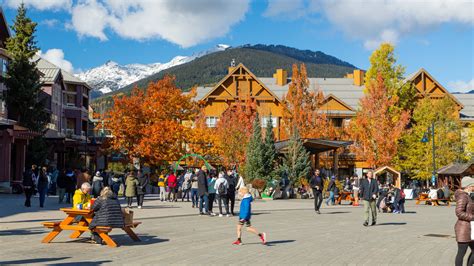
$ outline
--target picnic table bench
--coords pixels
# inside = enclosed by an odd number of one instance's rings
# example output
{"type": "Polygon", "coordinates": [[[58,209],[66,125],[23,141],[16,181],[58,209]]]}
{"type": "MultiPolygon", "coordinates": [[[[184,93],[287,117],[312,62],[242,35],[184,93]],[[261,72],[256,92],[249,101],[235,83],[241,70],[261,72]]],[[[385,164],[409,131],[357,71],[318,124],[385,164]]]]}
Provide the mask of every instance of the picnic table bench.
{"type": "Polygon", "coordinates": [[[337,198],[335,203],[339,205],[340,205],[343,200],[352,202],[350,203],[353,204],[354,204],[355,200],[353,196],[352,197],[352,192],[348,191],[341,191],[343,192],[339,192],[339,194],[338,198],[337,198]]]}
{"type": "Polygon", "coordinates": [[[428,197],[428,193],[420,193],[417,199],[416,200],[416,205],[418,205],[422,202],[423,202],[424,200],[425,204],[431,203],[434,206],[440,206],[438,201],[444,201],[446,204],[446,206],[450,206],[450,198],[432,199],[428,197]]]}
{"type": "MultiPolygon", "coordinates": [[[[82,210],[70,208],[63,208],[59,210],[66,212],[67,216],[63,221],[53,221],[43,222],[42,225],[47,228],[53,229],[42,241],[42,243],[50,243],[58,235],[64,230],[72,230],[73,232],[70,236],[71,239],[76,239],[80,237],[83,233],[87,231],[91,231],[88,226],[92,222],[93,214],[93,210],[82,210]],[[79,219],[75,217],[81,217],[79,219]]],[[[114,240],[107,234],[112,231],[113,227],[102,226],[98,226],[93,229],[106,244],[110,247],[116,247],[118,246],[114,240]]],[[[135,241],[140,241],[140,238],[136,235],[132,229],[137,227],[142,222],[132,222],[134,223],[127,224],[121,229],[125,231],[130,238],[135,241]]]]}

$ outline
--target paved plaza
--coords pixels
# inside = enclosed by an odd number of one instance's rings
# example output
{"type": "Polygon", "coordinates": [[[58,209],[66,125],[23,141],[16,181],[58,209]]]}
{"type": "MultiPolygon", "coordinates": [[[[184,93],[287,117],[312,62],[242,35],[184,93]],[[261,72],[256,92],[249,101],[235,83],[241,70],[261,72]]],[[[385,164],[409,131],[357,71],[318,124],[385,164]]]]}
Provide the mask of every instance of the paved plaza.
{"type": "Polygon", "coordinates": [[[69,232],[62,233],[50,244],[41,244],[42,238],[49,232],[40,225],[42,221],[59,220],[64,218],[64,213],[58,210],[57,197],[48,197],[46,209],[39,210],[38,199],[34,199],[32,208],[27,209],[22,206],[24,198],[19,195],[0,195],[0,264],[69,264],[73,265],[90,264],[277,264],[372,265],[453,265],[456,249],[453,226],[455,222],[454,207],[434,207],[422,205],[415,205],[413,201],[407,202],[407,214],[379,214],[378,226],[363,228],[363,208],[345,205],[332,207],[323,207],[321,216],[314,213],[312,200],[256,201],[253,205],[253,225],[268,233],[268,246],[261,245],[257,237],[244,232],[243,237],[244,246],[232,246],[235,236],[237,218],[199,217],[196,209],[191,208],[191,203],[162,203],[155,197],[146,197],[144,209],[134,209],[136,220],[144,223],[135,230],[143,242],[134,242],[121,230],[115,230],[110,234],[120,246],[116,249],[87,243],[85,238],[74,240],[69,239],[69,232]]]}

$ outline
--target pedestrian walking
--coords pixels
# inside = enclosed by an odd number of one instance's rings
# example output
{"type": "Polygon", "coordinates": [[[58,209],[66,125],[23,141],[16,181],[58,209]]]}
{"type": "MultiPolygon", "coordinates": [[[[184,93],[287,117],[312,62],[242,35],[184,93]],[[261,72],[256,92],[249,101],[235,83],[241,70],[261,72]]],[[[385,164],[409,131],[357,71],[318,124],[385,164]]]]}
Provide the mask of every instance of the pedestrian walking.
{"type": "Polygon", "coordinates": [[[42,167],[39,173],[37,182],[37,186],[39,195],[40,207],[43,208],[44,206],[45,199],[49,188],[50,181],[50,177],[47,171],[47,169],[46,167],[42,167]]]}
{"type": "Polygon", "coordinates": [[[50,176],[51,176],[50,180],[49,189],[48,193],[51,195],[57,195],[57,180],[59,176],[60,172],[56,167],[52,167],[51,171],[50,172],[50,176]]]}
{"type": "Polygon", "coordinates": [[[130,209],[132,207],[133,199],[137,194],[137,188],[139,184],[139,182],[134,175],[133,172],[130,172],[126,179],[125,184],[126,185],[125,190],[125,195],[127,198],[127,205],[130,209]]]}
{"type": "Polygon", "coordinates": [[[237,180],[235,176],[232,172],[231,170],[228,170],[226,175],[225,176],[226,179],[228,183],[227,200],[228,198],[230,212],[233,217],[235,215],[234,212],[235,203],[236,191],[237,180]]]}
{"type": "Polygon", "coordinates": [[[365,221],[363,225],[368,227],[369,223],[369,211],[371,212],[372,220],[372,226],[376,224],[377,217],[376,204],[378,189],[377,181],[373,179],[373,171],[369,171],[367,174],[367,179],[364,179],[361,184],[360,193],[363,200],[364,206],[365,221]]]}
{"type": "Polygon", "coordinates": [[[215,186],[214,188],[217,179],[215,174],[213,171],[208,178],[208,189],[209,197],[208,201],[209,203],[209,207],[208,209],[211,216],[215,216],[216,215],[213,211],[213,208],[214,202],[216,198],[216,191],[215,186]]]}
{"type": "Polygon", "coordinates": [[[71,169],[70,169],[66,171],[66,180],[67,184],[66,193],[66,202],[67,204],[71,204],[71,201],[75,192],[76,188],[76,176],[73,170],[71,169]]]}
{"type": "Polygon", "coordinates": [[[242,245],[241,234],[242,236],[242,228],[245,224],[247,231],[257,235],[265,246],[266,242],[266,232],[259,233],[258,230],[251,225],[251,204],[253,200],[248,188],[244,186],[239,189],[239,195],[242,199],[241,201],[240,208],[239,221],[237,227],[237,240],[232,244],[237,245],[242,245]]]}
{"type": "Polygon", "coordinates": [[[122,184],[122,180],[119,176],[112,172],[111,174],[110,172],[110,179],[109,181],[110,187],[114,194],[118,197],[119,192],[121,184],[122,184]]]}
{"type": "Polygon", "coordinates": [[[138,177],[137,197],[138,207],[140,210],[143,206],[144,198],[145,197],[147,185],[149,184],[149,180],[148,175],[145,174],[138,177]]]}
{"type": "Polygon", "coordinates": [[[184,178],[182,186],[182,200],[183,202],[186,197],[188,203],[190,200],[190,194],[192,183],[192,179],[191,181],[192,175],[191,171],[188,170],[186,174],[185,173],[184,178]]]}
{"type": "Polygon", "coordinates": [[[196,169],[194,174],[193,174],[191,178],[192,182],[191,190],[192,208],[196,207],[197,208],[199,203],[198,198],[198,179],[197,174],[198,174],[200,170],[198,169],[196,169]]]}
{"type": "Polygon", "coordinates": [[[335,191],[336,189],[335,176],[332,176],[329,182],[327,189],[328,192],[329,190],[329,196],[326,200],[326,205],[330,206],[329,205],[329,203],[330,201],[332,205],[335,205],[335,191]]]}
{"type": "Polygon", "coordinates": [[[220,172],[218,178],[215,182],[214,186],[214,190],[216,191],[218,201],[219,211],[219,217],[223,217],[222,206],[222,204],[224,204],[226,215],[228,218],[230,216],[229,209],[228,193],[229,187],[228,181],[226,180],[224,172],[220,172]]]}
{"type": "Polygon", "coordinates": [[[471,224],[474,219],[474,203],[469,194],[474,191],[474,178],[468,177],[463,177],[461,181],[461,188],[455,191],[455,195],[456,203],[455,213],[458,219],[454,227],[458,249],[455,261],[456,266],[463,266],[464,257],[469,246],[471,252],[469,256],[467,265],[474,265],[474,243],[471,237],[473,228],[471,228],[471,224]]]}
{"type": "Polygon", "coordinates": [[[167,179],[168,189],[168,201],[173,202],[173,201],[177,201],[176,193],[177,183],[177,178],[174,173],[170,173],[167,179]]]}
{"type": "Polygon", "coordinates": [[[92,194],[94,198],[98,198],[100,196],[101,190],[105,187],[104,183],[104,179],[99,171],[98,170],[92,180],[92,194]]]}
{"type": "Polygon", "coordinates": [[[160,200],[163,202],[164,201],[166,201],[166,183],[167,181],[165,176],[163,175],[165,174],[161,174],[158,179],[158,184],[160,196],[160,200]]]}
{"type": "Polygon", "coordinates": [[[64,200],[64,195],[65,197],[66,193],[68,187],[68,183],[66,173],[63,169],[58,175],[57,184],[58,203],[61,204],[62,204],[64,200]]]}
{"type": "Polygon", "coordinates": [[[354,176],[353,183],[353,188],[354,202],[353,206],[359,206],[359,197],[360,181],[359,177],[355,174],[354,176]]]}
{"type": "Polygon", "coordinates": [[[323,200],[322,193],[323,186],[324,186],[322,177],[320,175],[320,171],[317,169],[315,169],[314,174],[311,179],[310,181],[310,185],[312,189],[314,197],[314,205],[316,213],[320,214],[320,208],[323,200]]]}
{"type": "Polygon", "coordinates": [[[35,185],[36,178],[35,174],[36,170],[36,165],[32,165],[31,169],[26,170],[23,174],[23,179],[22,183],[25,195],[25,201],[24,206],[27,207],[31,207],[31,198],[34,193],[36,184],[35,185]]]}
{"type": "Polygon", "coordinates": [[[208,190],[207,173],[206,174],[207,169],[206,166],[202,166],[201,170],[199,171],[197,175],[198,187],[199,207],[199,211],[200,215],[204,214],[209,215],[209,197],[208,199],[209,194],[208,190]]]}

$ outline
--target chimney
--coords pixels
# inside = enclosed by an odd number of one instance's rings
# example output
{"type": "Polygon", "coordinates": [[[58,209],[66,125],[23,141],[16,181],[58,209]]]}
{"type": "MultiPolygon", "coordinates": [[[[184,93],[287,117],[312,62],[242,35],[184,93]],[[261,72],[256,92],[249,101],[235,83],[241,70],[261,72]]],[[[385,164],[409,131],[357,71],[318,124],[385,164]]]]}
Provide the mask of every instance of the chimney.
{"type": "Polygon", "coordinates": [[[231,73],[235,68],[235,59],[232,59],[230,66],[228,69],[228,73],[231,73]]]}
{"type": "Polygon", "coordinates": [[[354,85],[359,86],[365,85],[364,84],[365,71],[359,69],[355,69],[353,73],[353,77],[354,85]]]}
{"type": "Polygon", "coordinates": [[[287,83],[287,71],[282,69],[277,69],[275,75],[274,73],[273,77],[275,80],[277,85],[282,86],[286,85],[287,83]]]}

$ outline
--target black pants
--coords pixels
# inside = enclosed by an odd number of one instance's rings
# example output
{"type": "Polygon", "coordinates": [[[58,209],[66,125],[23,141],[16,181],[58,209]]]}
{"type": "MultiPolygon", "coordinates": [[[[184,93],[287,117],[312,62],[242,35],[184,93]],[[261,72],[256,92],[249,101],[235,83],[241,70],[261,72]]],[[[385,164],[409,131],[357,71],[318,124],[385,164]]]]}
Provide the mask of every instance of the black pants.
{"type": "Polygon", "coordinates": [[[231,189],[233,191],[229,191],[227,197],[228,195],[228,199],[230,203],[230,210],[232,215],[234,215],[235,198],[235,191],[231,189]]]}
{"type": "Polygon", "coordinates": [[[34,188],[26,188],[24,189],[25,195],[25,207],[31,207],[31,198],[33,194],[34,190],[34,188]]]}
{"type": "Polygon", "coordinates": [[[190,201],[190,189],[186,189],[182,191],[182,200],[183,202],[186,197],[188,202],[190,201]]]}
{"type": "Polygon", "coordinates": [[[137,198],[138,206],[143,206],[144,196],[146,195],[142,194],[137,194],[137,198]]]}
{"type": "Polygon", "coordinates": [[[133,201],[133,197],[127,197],[127,204],[130,208],[132,205],[133,201]]]}
{"type": "Polygon", "coordinates": [[[474,263],[474,257],[472,254],[472,253],[474,249],[474,242],[463,243],[459,243],[458,241],[458,249],[455,261],[455,266],[462,266],[463,264],[464,257],[466,253],[468,247],[470,247],[471,251],[471,252],[468,258],[468,263],[466,264],[472,266],[474,263]]]}
{"type": "Polygon", "coordinates": [[[225,208],[226,214],[229,214],[229,203],[228,196],[226,195],[218,195],[218,199],[219,211],[220,214],[223,214],[222,209],[222,203],[224,204],[225,208]]]}
{"type": "Polygon", "coordinates": [[[323,200],[322,193],[322,191],[318,190],[314,188],[313,188],[314,202],[315,211],[319,211],[323,200]]]}
{"type": "Polygon", "coordinates": [[[208,201],[209,203],[209,212],[212,213],[214,201],[215,201],[216,193],[209,193],[208,201]]]}

